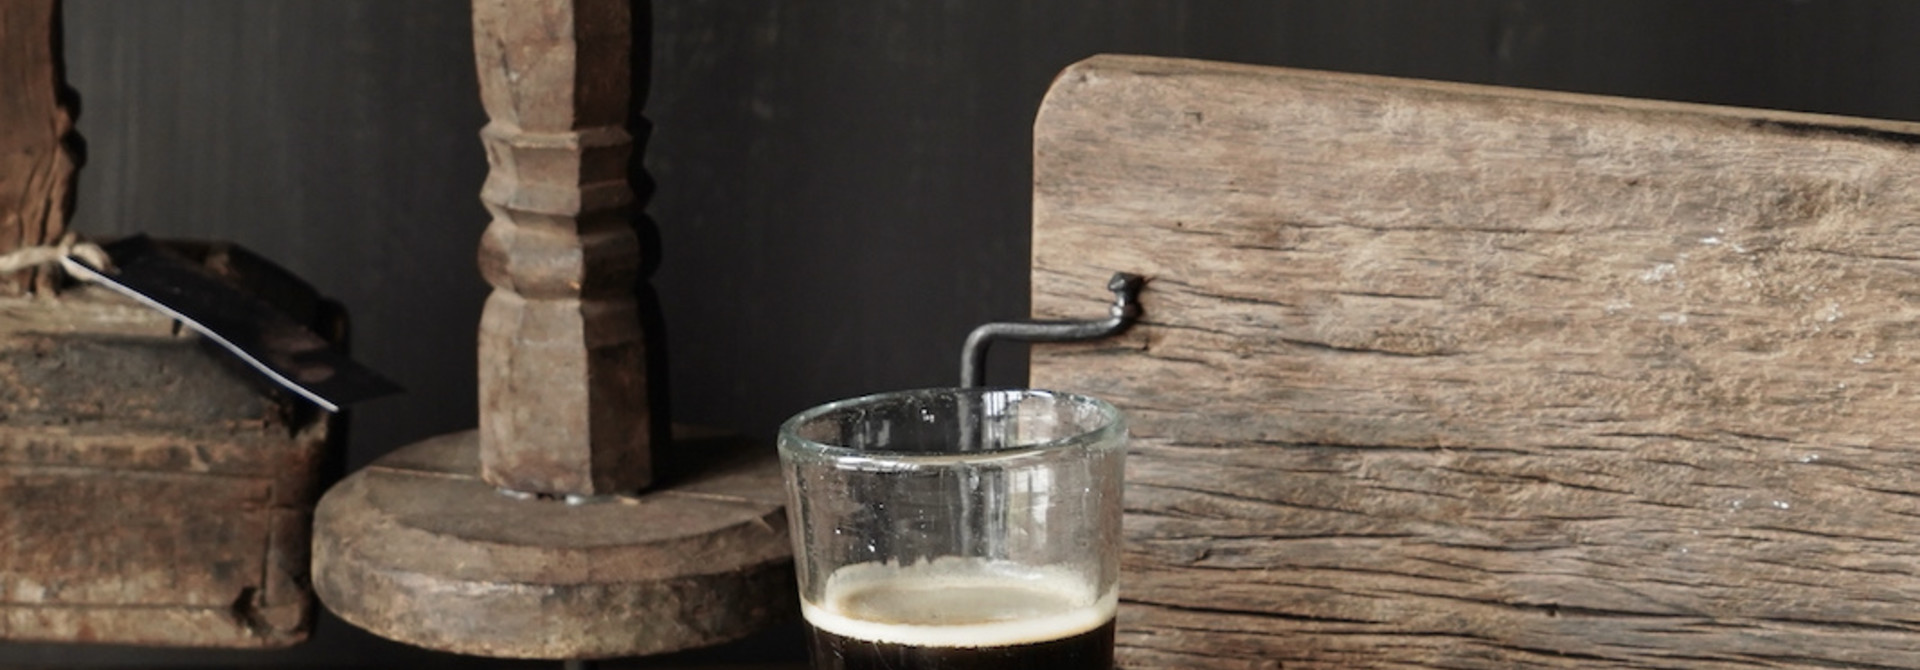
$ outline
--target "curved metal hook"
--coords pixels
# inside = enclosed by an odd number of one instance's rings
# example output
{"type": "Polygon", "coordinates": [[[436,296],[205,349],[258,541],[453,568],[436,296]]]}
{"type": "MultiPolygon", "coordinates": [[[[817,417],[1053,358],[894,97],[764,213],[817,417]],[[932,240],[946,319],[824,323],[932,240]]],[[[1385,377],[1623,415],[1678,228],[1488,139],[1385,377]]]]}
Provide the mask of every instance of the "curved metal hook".
{"type": "Polygon", "coordinates": [[[1107,285],[1115,297],[1107,318],[1096,320],[1068,321],[1024,321],[987,323],[975,328],[966,339],[961,356],[961,386],[969,388],[981,386],[984,382],[987,350],[995,339],[1034,342],[1062,342],[1101,339],[1122,333],[1137,321],[1141,313],[1138,295],[1145,282],[1142,276],[1122,272],[1114,274],[1107,285]]]}

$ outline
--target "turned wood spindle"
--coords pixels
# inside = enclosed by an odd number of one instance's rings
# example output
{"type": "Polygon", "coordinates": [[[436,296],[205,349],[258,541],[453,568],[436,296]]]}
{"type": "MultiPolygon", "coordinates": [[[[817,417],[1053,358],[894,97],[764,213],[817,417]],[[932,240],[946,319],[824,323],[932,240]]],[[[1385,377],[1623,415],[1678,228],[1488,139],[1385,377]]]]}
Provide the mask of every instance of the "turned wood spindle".
{"type": "Polygon", "coordinates": [[[521,492],[580,496],[635,491],[651,483],[644,338],[634,291],[640,264],[639,243],[630,219],[635,198],[626,177],[633,141],[626,129],[631,77],[628,48],[632,4],[624,0],[481,0],[473,3],[476,53],[483,103],[491,121],[481,133],[492,168],[481,195],[493,218],[481,241],[480,268],[493,290],[485,305],[479,334],[480,446],[483,479],[498,487],[521,492]]]}

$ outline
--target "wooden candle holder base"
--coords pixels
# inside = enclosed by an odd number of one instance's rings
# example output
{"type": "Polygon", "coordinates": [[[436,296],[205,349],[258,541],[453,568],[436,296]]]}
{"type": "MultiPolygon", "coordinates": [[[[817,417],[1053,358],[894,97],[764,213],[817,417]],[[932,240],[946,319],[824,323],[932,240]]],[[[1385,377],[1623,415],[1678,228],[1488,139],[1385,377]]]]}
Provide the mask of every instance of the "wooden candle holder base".
{"type": "Polygon", "coordinates": [[[572,505],[562,500],[514,497],[480,480],[476,432],[451,433],[399,449],[345,479],[326,494],[316,510],[313,564],[316,593],[333,612],[355,625],[394,640],[428,648],[492,657],[584,659],[657,654],[741,638],[794,615],[798,607],[784,509],[784,489],[775,451],[765,445],[712,432],[676,427],[676,452],[698,455],[703,462],[679,471],[698,473],[683,480],[660,482],[646,493],[572,505]]]}

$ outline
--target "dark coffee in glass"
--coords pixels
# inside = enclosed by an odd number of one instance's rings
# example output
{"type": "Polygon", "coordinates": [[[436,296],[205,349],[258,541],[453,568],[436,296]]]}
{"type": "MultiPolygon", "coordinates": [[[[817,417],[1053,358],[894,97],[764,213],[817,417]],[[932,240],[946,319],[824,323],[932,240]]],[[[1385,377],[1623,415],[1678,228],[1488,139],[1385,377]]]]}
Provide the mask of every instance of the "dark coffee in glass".
{"type": "Polygon", "coordinates": [[[1109,670],[1113,665],[1114,599],[1087,592],[1085,578],[1055,570],[1041,570],[970,559],[946,558],[904,568],[871,564],[848,566],[831,578],[820,603],[802,603],[809,628],[815,669],[823,670],[1025,670],[1109,670]]]}
{"type": "Polygon", "coordinates": [[[938,389],[868,396],[811,409],[786,422],[780,435],[802,608],[809,629],[816,670],[1022,670],[1109,670],[1113,668],[1125,427],[1118,410],[1094,398],[1026,389],[938,389]]]}

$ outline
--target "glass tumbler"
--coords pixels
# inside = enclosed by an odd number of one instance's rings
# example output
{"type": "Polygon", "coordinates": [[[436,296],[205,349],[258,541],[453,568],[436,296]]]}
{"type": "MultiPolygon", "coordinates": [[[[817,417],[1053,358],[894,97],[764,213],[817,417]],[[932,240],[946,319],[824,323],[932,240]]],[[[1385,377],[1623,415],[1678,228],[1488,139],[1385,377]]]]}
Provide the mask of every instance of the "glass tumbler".
{"type": "Polygon", "coordinates": [[[1030,389],[933,389],[879,394],[824,405],[799,414],[781,426],[778,443],[789,494],[789,513],[803,613],[810,629],[814,667],[819,670],[1021,668],[1108,670],[1112,667],[1126,428],[1120,411],[1096,398],[1030,389]]]}

